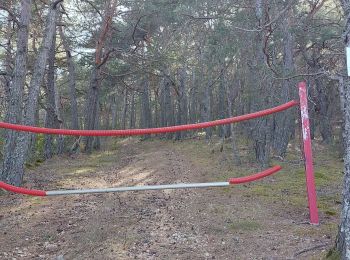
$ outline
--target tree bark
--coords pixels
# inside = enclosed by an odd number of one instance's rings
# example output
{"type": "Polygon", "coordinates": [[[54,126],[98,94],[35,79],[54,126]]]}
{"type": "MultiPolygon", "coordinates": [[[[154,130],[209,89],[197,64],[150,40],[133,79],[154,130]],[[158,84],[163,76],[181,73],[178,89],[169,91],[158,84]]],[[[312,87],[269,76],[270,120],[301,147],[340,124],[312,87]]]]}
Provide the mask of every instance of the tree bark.
{"type": "MultiPolygon", "coordinates": [[[[227,101],[225,97],[226,93],[226,88],[225,75],[224,64],[222,64],[220,79],[219,86],[218,109],[219,118],[222,119],[226,117],[226,111],[227,111],[225,106],[226,102],[227,101]]],[[[225,126],[219,126],[219,136],[221,137],[225,137],[225,126]]]]}
{"type": "Polygon", "coordinates": [[[78,106],[77,102],[76,85],[76,77],[75,66],[72,55],[71,49],[67,39],[63,31],[62,26],[59,27],[59,32],[63,47],[66,53],[66,57],[68,66],[69,88],[70,94],[69,98],[70,98],[71,115],[72,129],[79,129],[79,121],[78,106]]]}
{"type": "MultiPolygon", "coordinates": [[[[26,77],[27,67],[28,41],[29,25],[31,17],[31,0],[21,0],[21,12],[19,22],[20,23],[17,39],[17,48],[12,81],[9,88],[9,95],[6,118],[9,123],[18,124],[22,123],[22,109],[24,86],[26,77]]],[[[11,171],[15,168],[15,156],[14,152],[18,136],[18,132],[12,131],[6,131],[5,136],[4,157],[0,179],[8,183],[15,184],[20,184],[20,179],[18,173],[11,171]]]]}
{"type": "MultiPolygon", "coordinates": [[[[283,112],[276,114],[274,118],[274,142],[273,142],[275,151],[278,156],[285,157],[292,130],[294,132],[294,114],[289,111],[283,111],[283,112]]],[[[287,76],[292,74],[294,71],[294,62],[293,58],[294,46],[294,37],[291,30],[291,21],[293,14],[291,10],[287,13],[287,17],[283,20],[282,24],[284,52],[283,57],[283,75],[287,76]]],[[[293,89],[296,89],[295,85],[293,80],[287,79],[288,80],[283,80],[281,88],[280,97],[280,102],[285,103],[293,98],[293,89]]]]}
{"type": "MultiPolygon", "coordinates": [[[[112,26],[113,19],[116,9],[116,0],[109,0],[105,7],[105,12],[99,36],[96,42],[95,57],[95,63],[92,70],[86,105],[85,112],[85,129],[91,130],[95,129],[96,122],[98,113],[97,112],[99,100],[100,84],[100,79],[101,69],[104,64],[108,58],[108,54],[104,55],[103,50],[112,26]]],[[[85,152],[91,153],[93,147],[94,137],[85,137],[84,144],[85,142],[85,152]]]]}
{"type": "Polygon", "coordinates": [[[130,117],[130,122],[129,120],[130,124],[129,125],[130,129],[135,128],[136,117],[135,108],[135,92],[133,91],[132,93],[131,100],[130,117]]]}
{"type": "Polygon", "coordinates": [[[116,129],[117,127],[118,108],[118,101],[117,96],[115,93],[112,98],[111,111],[111,127],[112,129],[116,129]]]}
{"type": "Polygon", "coordinates": [[[122,129],[126,129],[127,114],[128,108],[128,91],[125,87],[124,94],[123,108],[122,121],[122,129]]]}
{"type": "MultiPolygon", "coordinates": [[[[164,77],[162,83],[161,96],[161,100],[160,115],[161,113],[160,119],[160,123],[162,127],[170,126],[174,125],[174,120],[172,103],[171,92],[171,84],[170,80],[166,77],[164,77]]],[[[167,133],[166,136],[168,139],[172,139],[173,135],[173,133],[167,133]]],[[[167,76],[169,73],[167,70],[166,72],[167,76]]]]}
{"type": "MultiPolygon", "coordinates": [[[[149,88],[149,83],[148,79],[144,79],[142,83],[142,92],[140,98],[141,103],[140,107],[141,109],[140,113],[141,117],[140,118],[141,128],[151,128],[152,126],[152,117],[150,105],[149,88]]],[[[143,138],[145,139],[149,137],[150,136],[144,136],[143,138]]]]}
{"type": "MultiPolygon", "coordinates": [[[[343,112],[344,124],[343,134],[344,144],[344,173],[343,192],[343,196],[341,216],[341,222],[339,228],[336,244],[337,248],[341,254],[341,259],[350,259],[350,105],[350,77],[343,77],[339,82],[339,91],[341,108],[343,112]]],[[[345,29],[343,36],[345,47],[350,48],[350,0],[342,0],[341,2],[345,17],[346,21],[345,29]]],[[[346,65],[344,61],[344,68],[346,65]]],[[[345,74],[346,72],[342,73],[345,74]]]]}
{"type": "MultiPolygon", "coordinates": [[[[180,70],[179,68],[179,86],[177,100],[177,113],[176,124],[178,125],[187,124],[188,120],[187,96],[186,93],[186,72],[185,68],[181,68],[180,70]]],[[[186,136],[186,132],[176,132],[175,136],[175,140],[180,140],[186,136]]]]}
{"type": "MultiPolygon", "coordinates": [[[[35,63],[32,77],[29,88],[28,98],[25,104],[25,112],[22,124],[33,125],[35,122],[35,116],[37,108],[39,91],[42,83],[49,51],[52,44],[52,39],[55,32],[56,20],[58,12],[58,8],[57,5],[51,5],[48,13],[45,32],[42,44],[35,63]]],[[[2,179],[9,183],[19,186],[21,184],[24,172],[24,164],[27,158],[30,142],[30,134],[23,132],[21,132],[7,140],[14,146],[12,151],[6,153],[2,171],[2,179]]],[[[9,120],[13,121],[20,122],[20,111],[22,104],[23,88],[26,70],[26,64],[27,45],[22,42],[27,42],[30,7],[31,1],[27,0],[22,2],[22,6],[25,11],[22,13],[25,18],[20,29],[24,31],[18,36],[23,38],[18,42],[21,47],[18,51],[20,54],[18,58],[22,58],[15,64],[21,68],[16,72],[21,75],[15,75],[15,78],[18,77],[22,80],[17,82],[18,86],[15,87],[17,92],[15,97],[13,92],[10,97],[21,101],[13,102],[18,105],[12,106],[16,112],[9,117],[9,120]]],[[[5,151],[9,151],[7,146],[5,151]]]]}
{"type": "MultiPolygon", "coordinates": [[[[100,90],[99,85],[99,69],[97,69],[95,65],[92,71],[89,88],[88,95],[86,105],[86,109],[85,113],[86,117],[85,124],[85,129],[91,130],[95,129],[97,113],[98,106],[99,100],[99,94],[100,90]]],[[[89,153],[92,152],[94,139],[96,139],[92,136],[90,136],[85,138],[85,146],[84,150],[89,153]]]]}
{"type": "Polygon", "coordinates": [[[192,72],[192,81],[190,93],[189,104],[189,119],[190,123],[195,123],[197,122],[198,104],[198,90],[196,82],[196,72],[194,69],[192,72]]]}
{"type": "MultiPolygon", "coordinates": [[[[58,116],[56,113],[56,108],[55,77],[55,65],[56,43],[56,34],[54,34],[48,60],[48,65],[47,82],[45,90],[46,90],[46,111],[45,128],[59,128],[58,116]]],[[[53,150],[53,145],[54,135],[45,135],[44,144],[44,155],[45,159],[51,159],[54,153],[53,150]]]]}
{"type": "MultiPolygon", "coordinates": [[[[233,160],[235,165],[240,165],[241,163],[241,161],[238,148],[236,142],[236,137],[234,129],[234,125],[230,124],[228,126],[227,124],[226,132],[227,130],[226,136],[231,136],[231,140],[232,154],[233,160]]],[[[228,106],[227,112],[228,117],[232,117],[234,94],[233,96],[233,91],[231,90],[227,87],[226,89],[226,93],[228,106]]]]}
{"type": "MultiPolygon", "coordinates": [[[[5,58],[4,62],[5,72],[7,74],[2,77],[3,81],[4,92],[3,101],[1,106],[2,110],[0,113],[0,116],[7,115],[8,103],[10,99],[10,83],[12,79],[12,66],[13,62],[12,51],[13,46],[12,45],[12,40],[13,32],[12,25],[13,23],[11,14],[8,14],[7,22],[6,27],[6,31],[5,36],[6,34],[5,53],[6,51],[5,58]]],[[[12,0],[9,0],[8,7],[11,8],[12,6],[12,0]]],[[[7,121],[7,118],[5,118],[5,121],[7,121]]]]}
{"type": "MultiPolygon", "coordinates": [[[[258,111],[269,105],[269,96],[266,95],[267,89],[271,89],[272,85],[268,86],[270,81],[268,80],[265,69],[265,56],[263,50],[265,45],[264,38],[264,30],[255,35],[252,45],[255,55],[254,59],[249,62],[251,63],[250,70],[252,77],[248,80],[252,81],[250,83],[251,103],[250,110],[254,111],[258,111]]],[[[268,166],[270,157],[271,139],[271,133],[272,129],[271,122],[271,118],[266,117],[253,120],[248,123],[250,130],[250,137],[253,142],[253,147],[256,159],[262,167],[268,166]]],[[[255,0],[255,13],[257,20],[257,25],[261,25],[265,23],[265,19],[264,15],[266,4],[265,0],[255,0]]]]}
{"type": "Polygon", "coordinates": [[[326,88],[323,84],[323,83],[320,79],[316,78],[315,80],[317,95],[318,114],[319,122],[320,122],[319,127],[320,132],[323,142],[327,144],[331,144],[333,141],[333,134],[331,122],[329,95],[329,94],[326,88]]]}

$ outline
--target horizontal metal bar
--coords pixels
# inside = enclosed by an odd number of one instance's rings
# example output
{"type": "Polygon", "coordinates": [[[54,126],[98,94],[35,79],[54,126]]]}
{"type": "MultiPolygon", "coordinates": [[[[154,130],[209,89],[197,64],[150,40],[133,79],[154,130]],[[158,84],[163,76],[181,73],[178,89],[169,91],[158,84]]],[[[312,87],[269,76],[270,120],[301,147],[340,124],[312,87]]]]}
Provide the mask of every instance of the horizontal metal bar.
{"type": "Polygon", "coordinates": [[[144,186],[122,187],[110,188],[92,189],[88,189],[66,190],[61,190],[47,191],[46,194],[48,196],[65,195],[76,194],[101,193],[117,192],[138,191],[155,190],[178,189],[198,188],[221,187],[230,186],[230,182],[213,182],[211,183],[184,183],[165,185],[156,185],[144,186]]]}

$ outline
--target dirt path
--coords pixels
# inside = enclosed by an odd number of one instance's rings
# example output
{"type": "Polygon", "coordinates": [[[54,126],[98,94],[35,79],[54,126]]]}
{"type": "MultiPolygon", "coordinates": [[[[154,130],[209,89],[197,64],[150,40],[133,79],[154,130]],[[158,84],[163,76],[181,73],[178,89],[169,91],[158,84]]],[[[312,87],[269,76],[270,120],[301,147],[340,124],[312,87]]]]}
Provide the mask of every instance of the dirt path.
{"type": "MultiPolygon", "coordinates": [[[[44,198],[27,197],[10,194],[0,195],[0,259],[206,259],[319,259],[332,245],[334,236],[320,227],[315,227],[303,224],[307,210],[284,207],[283,197],[267,202],[260,198],[250,196],[249,185],[234,189],[171,190],[158,192],[154,191],[44,198]]],[[[212,172],[220,170],[219,164],[204,169],[191,159],[191,154],[182,151],[180,147],[169,142],[138,142],[129,140],[121,143],[117,150],[108,152],[75,158],[56,158],[45,163],[27,175],[25,186],[46,189],[90,187],[99,187],[212,181],[215,177],[212,172]]]]}

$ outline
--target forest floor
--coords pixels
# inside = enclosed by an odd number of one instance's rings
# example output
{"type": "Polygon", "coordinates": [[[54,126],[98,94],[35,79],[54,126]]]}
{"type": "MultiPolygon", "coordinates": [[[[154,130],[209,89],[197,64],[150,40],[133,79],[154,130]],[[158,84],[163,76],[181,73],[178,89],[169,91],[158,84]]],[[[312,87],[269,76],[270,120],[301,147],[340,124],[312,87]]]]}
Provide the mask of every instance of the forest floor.
{"type": "MultiPolygon", "coordinates": [[[[342,180],[342,162],[332,151],[314,142],[316,180],[321,224],[317,226],[309,225],[305,185],[304,167],[300,157],[299,147],[290,147],[287,159],[281,162],[276,159],[271,164],[281,164],[284,168],[281,172],[253,183],[225,188],[132,192],[112,194],[78,195],[66,197],[31,197],[1,192],[0,197],[0,259],[192,259],[323,259],[334,244],[339,217],[342,180]]],[[[158,140],[120,139],[112,144],[113,149],[97,152],[90,155],[79,155],[74,158],[68,156],[56,157],[28,170],[25,178],[24,187],[48,190],[59,189],[143,185],[195,182],[225,181],[230,177],[248,175],[259,170],[246,153],[249,148],[240,147],[243,163],[240,167],[234,166],[231,159],[230,144],[225,144],[224,152],[220,152],[220,140],[208,144],[203,140],[188,140],[180,142],[158,140]]]]}

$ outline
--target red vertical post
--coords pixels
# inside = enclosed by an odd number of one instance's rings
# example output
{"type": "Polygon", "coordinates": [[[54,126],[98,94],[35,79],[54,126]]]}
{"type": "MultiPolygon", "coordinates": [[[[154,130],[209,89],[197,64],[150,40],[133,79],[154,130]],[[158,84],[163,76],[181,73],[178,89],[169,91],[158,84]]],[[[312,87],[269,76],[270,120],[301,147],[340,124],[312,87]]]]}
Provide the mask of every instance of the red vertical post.
{"type": "Polygon", "coordinates": [[[317,197],[316,193],[314,173],[313,162],[311,141],[310,130],[310,125],[308,111],[307,90],[305,82],[300,82],[298,85],[299,90],[300,104],[301,117],[303,142],[305,162],[306,184],[307,188],[308,202],[310,217],[310,224],[319,225],[319,221],[317,205],[317,197]]]}

